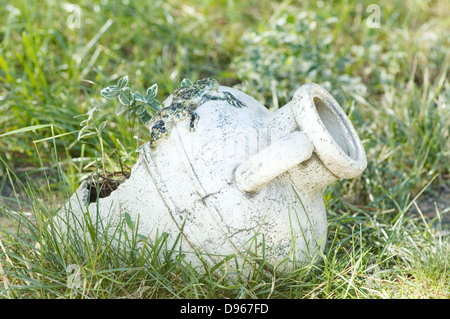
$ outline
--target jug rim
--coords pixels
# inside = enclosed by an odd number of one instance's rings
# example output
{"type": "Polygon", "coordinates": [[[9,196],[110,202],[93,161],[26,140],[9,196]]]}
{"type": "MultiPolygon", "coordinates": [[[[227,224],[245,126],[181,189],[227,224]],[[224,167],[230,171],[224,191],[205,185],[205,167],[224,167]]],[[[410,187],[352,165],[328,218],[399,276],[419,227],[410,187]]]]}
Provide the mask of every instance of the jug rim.
{"type": "Polygon", "coordinates": [[[366,154],[359,137],[354,128],[350,120],[337,102],[331,94],[318,84],[313,83],[309,83],[300,87],[295,93],[291,105],[291,109],[299,127],[308,137],[314,145],[314,151],[326,167],[336,176],[340,178],[352,178],[360,175],[367,165],[366,154]]]}

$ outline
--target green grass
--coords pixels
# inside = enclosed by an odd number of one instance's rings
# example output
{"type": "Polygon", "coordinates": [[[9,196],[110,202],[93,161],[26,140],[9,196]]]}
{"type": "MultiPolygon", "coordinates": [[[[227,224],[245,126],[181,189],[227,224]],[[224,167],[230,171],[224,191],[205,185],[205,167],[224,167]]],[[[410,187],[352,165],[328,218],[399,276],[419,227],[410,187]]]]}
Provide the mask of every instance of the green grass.
{"type": "Polygon", "coordinates": [[[426,199],[440,200],[450,188],[450,107],[449,56],[450,34],[449,5],[444,1],[392,1],[381,5],[381,27],[377,29],[366,27],[368,1],[338,1],[318,7],[315,3],[256,1],[156,1],[123,3],[114,1],[80,1],[81,16],[80,28],[70,29],[66,19],[72,14],[58,2],[23,1],[0,4],[0,16],[5,23],[0,26],[0,194],[0,213],[7,216],[8,226],[0,227],[0,298],[450,298],[448,201],[432,210],[419,205],[426,199]],[[119,246],[111,244],[112,238],[100,237],[93,246],[74,235],[61,237],[56,229],[46,227],[49,219],[80,183],[103,162],[105,169],[115,171],[132,166],[136,159],[135,147],[145,141],[145,133],[135,120],[113,115],[117,104],[101,97],[100,90],[128,74],[133,90],[141,92],[155,82],[159,87],[157,98],[161,101],[186,78],[193,80],[212,75],[222,84],[239,88],[273,109],[285,105],[299,85],[313,80],[329,89],[349,116],[362,140],[368,156],[368,167],[360,178],[334,183],[323,192],[328,210],[329,231],[326,249],[321,260],[284,275],[263,266],[246,279],[229,280],[221,267],[199,271],[173,255],[163,236],[144,243],[144,249],[137,249],[138,237],[124,237],[129,226],[126,222],[116,230],[123,240],[119,246]],[[94,107],[100,109],[92,123],[93,130],[107,119],[103,134],[77,141],[82,116],[94,107]],[[72,274],[70,264],[80,269],[81,287],[70,289],[72,274]],[[129,134],[130,130],[139,134],[139,140],[129,134]]]}

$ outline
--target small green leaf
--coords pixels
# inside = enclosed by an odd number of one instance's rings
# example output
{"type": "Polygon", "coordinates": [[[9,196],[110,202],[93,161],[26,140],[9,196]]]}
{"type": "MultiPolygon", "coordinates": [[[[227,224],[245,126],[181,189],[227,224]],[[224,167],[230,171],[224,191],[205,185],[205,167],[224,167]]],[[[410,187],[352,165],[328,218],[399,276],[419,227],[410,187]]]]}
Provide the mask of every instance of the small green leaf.
{"type": "Polygon", "coordinates": [[[144,241],[147,240],[147,237],[141,234],[137,234],[137,236],[139,239],[144,241]]]}
{"type": "Polygon", "coordinates": [[[120,103],[117,107],[115,111],[115,114],[118,116],[122,114],[127,110],[128,106],[124,105],[120,103]]]}
{"type": "Polygon", "coordinates": [[[98,130],[100,134],[102,133],[107,123],[107,120],[106,120],[102,122],[99,127],[98,130]]]}
{"type": "Polygon", "coordinates": [[[152,118],[151,114],[146,110],[144,108],[144,110],[140,115],[139,113],[139,117],[144,125],[152,118]]]}
{"type": "Polygon", "coordinates": [[[134,100],[132,93],[130,88],[126,87],[122,89],[119,95],[119,101],[124,105],[129,106],[133,104],[134,100]]]}
{"type": "Polygon", "coordinates": [[[128,75],[127,75],[123,77],[118,81],[117,85],[118,89],[122,89],[126,87],[128,83],[128,75]]]}
{"type": "Polygon", "coordinates": [[[119,89],[114,85],[112,85],[108,87],[101,90],[101,92],[100,92],[102,96],[108,99],[113,99],[117,97],[120,93],[119,89]]]}
{"type": "Polygon", "coordinates": [[[136,115],[138,115],[138,116],[142,114],[144,111],[145,113],[145,106],[142,104],[138,104],[140,105],[136,105],[135,110],[136,115]]]}
{"type": "Polygon", "coordinates": [[[145,105],[149,106],[152,110],[156,112],[160,110],[161,108],[161,104],[158,100],[154,99],[149,99],[145,101],[145,105]]]}
{"type": "Polygon", "coordinates": [[[181,87],[185,87],[189,86],[193,84],[191,80],[187,78],[184,78],[181,82],[181,87]]]}
{"type": "Polygon", "coordinates": [[[132,221],[131,216],[130,217],[129,213],[125,213],[125,220],[129,228],[132,230],[134,229],[134,225],[132,221]]]}
{"type": "Polygon", "coordinates": [[[158,87],[156,83],[154,84],[150,87],[147,89],[146,93],[147,99],[155,98],[157,94],[158,87]]]}
{"type": "Polygon", "coordinates": [[[133,93],[133,96],[136,102],[141,102],[145,103],[146,101],[146,97],[144,95],[137,93],[133,93]]]}

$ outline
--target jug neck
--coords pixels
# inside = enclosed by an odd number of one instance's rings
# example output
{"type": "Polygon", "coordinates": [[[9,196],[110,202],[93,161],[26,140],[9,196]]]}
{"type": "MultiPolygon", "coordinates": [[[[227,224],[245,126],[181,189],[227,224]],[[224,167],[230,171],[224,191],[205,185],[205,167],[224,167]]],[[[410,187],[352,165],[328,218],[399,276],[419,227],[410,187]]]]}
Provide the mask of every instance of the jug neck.
{"type": "Polygon", "coordinates": [[[320,192],[329,185],[340,179],[333,174],[325,167],[316,154],[313,153],[311,158],[296,166],[289,170],[288,173],[291,177],[292,183],[297,189],[300,189],[311,196],[313,196],[319,192],[320,192]]]}
{"type": "Polygon", "coordinates": [[[282,174],[290,174],[294,185],[309,193],[316,193],[331,183],[341,178],[352,178],[358,176],[365,169],[367,162],[364,149],[350,121],[339,105],[327,91],[316,84],[305,84],[297,90],[292,101],[273,113],[263,126],[268,127],[270,134],[266,134],[267,138],[261,139],[267,143],[262,146],[260,150],[239,165],[235,171],[235,179],[240,189],[250,193],[257,192],[268,183],[282,174]]]}

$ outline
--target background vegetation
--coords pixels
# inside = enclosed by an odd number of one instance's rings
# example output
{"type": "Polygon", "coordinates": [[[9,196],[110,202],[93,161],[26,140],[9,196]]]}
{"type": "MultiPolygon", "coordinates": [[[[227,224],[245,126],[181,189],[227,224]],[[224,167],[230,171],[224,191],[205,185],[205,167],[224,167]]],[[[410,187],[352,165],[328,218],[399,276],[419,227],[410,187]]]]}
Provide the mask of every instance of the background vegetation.
{"type": "Polygon", "coordinates": [[[388,1],[379,5],[381,19],[379,28],[368,27],[370,1],[241,1],[227,0],[79,1],[75,4],[52,1],[0,1],[0,129],[0,211],[6,218],[0,231],[0,296],[6,298],[26,297],[41,298],[128,298],[224,298],[450,298],[449,237],[450,175],[449,171],[450,93],[449,71],[450,25],[448,0],[388,1]],[[158,84],[157,98],[161,101],[186,78],[193,80],[212,75],[223,85],[233,86],[258,99],[269,108],[276,109],[289,101],[296,88],[306,82],[316,82],[330,90],[350,117],[367,151],[368,167],[360,178],[333,184],[325,190],[329,221],[329,242],[322,260],[287,274],[260,270],[246,280],[231,283],[219,269],[201,274],[180,259],[156,260],[155,256],[164,244],[164,239],[148,248],[146,256],[134,252],[91,250],[88,246],[56,241],[54,232],[44,227],[46,221],[89,174],[97,169],[99,160],[110,172],[130,168],[136,159],[135,148],[146,140],[145,133],[134,117],[115,117],[116,104],[101,97],[100,90],[127,74],[133,89],[141,93],[154,83],[158,84]],[[76,289],[68,283],[68,267],[71,263],[82,267],[82,286],[76,289]],[[78,140],[82,120],[87,135],[78,140]]]}

